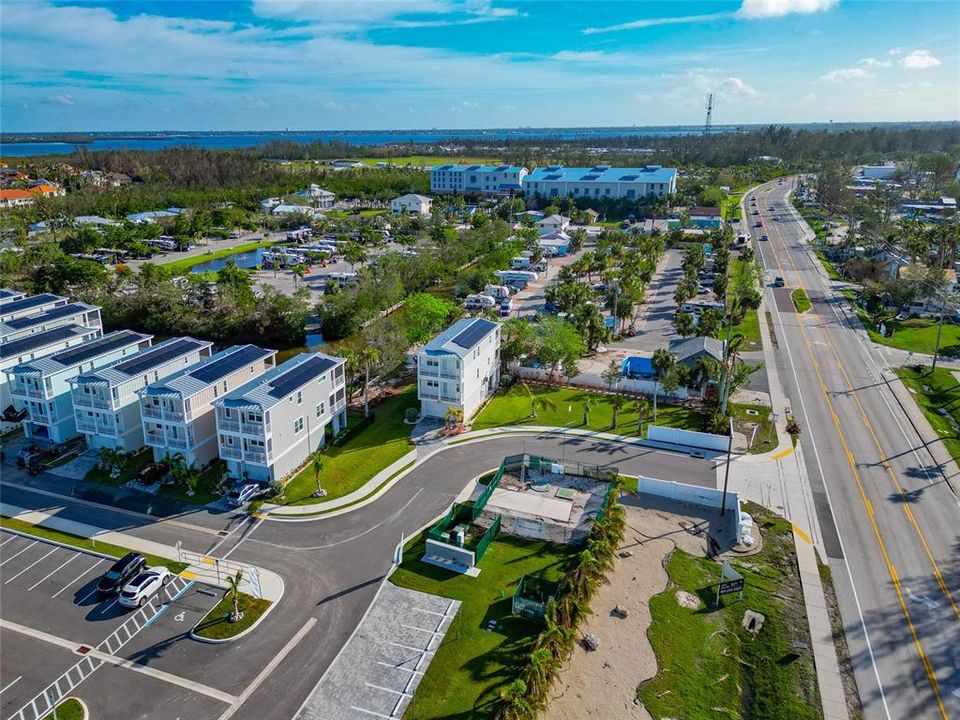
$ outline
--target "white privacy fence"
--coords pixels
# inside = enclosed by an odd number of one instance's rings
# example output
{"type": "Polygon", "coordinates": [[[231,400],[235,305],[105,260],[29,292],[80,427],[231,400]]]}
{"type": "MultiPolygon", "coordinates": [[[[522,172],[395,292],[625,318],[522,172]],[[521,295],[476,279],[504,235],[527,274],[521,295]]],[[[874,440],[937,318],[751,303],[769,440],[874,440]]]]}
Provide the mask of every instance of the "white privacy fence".
{"type": "Polygon", "coordinates": [[[647,425],[647,440],[652,441],[712,450],[726,451],[729,444],[729,436],[720,435],[653,425],[647,425]]]}
{"type": "MultiPolygon", "coordinates": [[[[518,378],[543,382],[554,382],[565,379],[561,372],[551,377],[549,370],[541,368],[533,368],[514,365],[508,368],[509,372],[518,378]]],[[[613,387],[620,392],[648,395],[652,396],[657,390],[657,383],[652,380],[646,380],[622,378],[613,387]]],[[[581,374],[566,380],[568,385],[606,391],[610,389],[606,382],[598,376],[581,374]]],[[[658,393],[660,399],[668,401],[672,400],[678,401],[688,398],[688,391],[684,388],[680,388],[671,394],[666,393],[661,386],[658,393]]]]}

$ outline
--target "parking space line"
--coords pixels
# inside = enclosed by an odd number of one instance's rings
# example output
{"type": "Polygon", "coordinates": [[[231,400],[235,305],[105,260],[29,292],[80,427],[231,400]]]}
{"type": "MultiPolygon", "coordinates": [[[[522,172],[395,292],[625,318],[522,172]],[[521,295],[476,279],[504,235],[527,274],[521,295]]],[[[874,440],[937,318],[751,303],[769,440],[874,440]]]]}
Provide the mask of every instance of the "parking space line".
{"type": "Polygon", "coordinates": [[[14,555],[0,562],[0,567],[1,567],[11,560],[17,557],[24,552],[29,549],[34,545],[40,542],[35,540],[14,555]]]}
{"type": "MultiPolygon", "coordinates": [[[[399,665],[382,661],[377,661],[377,664],[393,669],[402,671],[414,674],[424,674],[422,670],[416,669],[412,669],[404,667],[401,665],[399,665]]],[[[422,654],[418,660],[417,665],[418,665],[423,656],[422,654]]]]}
{"type": "Polygon", "coordinates": [[[373,711],[363,708],[356,706],[350,706],[351,709],[388,720],[394,720],[392,715],[388,715],[373,711]]]}
{"type": "Polygon", "coordinates": [[[40,580],[33,585],[28,588],[28,591],[32,591],[34,589],[43,582],[59,571],[64,567],[75,559],[81,555],[74,553],[63,563],[40,580]]]}
{"type": "Polygon", "coordinates": [[[433,652],[432,650],[427,649],[420,647],[415,647],[402,644],[391,641],[388,641],[390,645],[420,653],[433,652]]]}
{"type": "Polygon", "coordinates": [[[442,617],[446,617],[446,613],[443,613],[422,608],[418,607],[413,607],[412,610],[420,612],[442,617]]]}
{"type": "Polygon", "coordinates": [[[26,567],[15,575],[11,577],[4,581],[4,584],[8,584],[25,573],[36,565],[38,564],[55,552],[59,548],[55,547],[46,554],[26,567]]]}
{"type": "Polygon", "coordinates": [[[364,682],[365,686],[376,689],[403,696],[408,694],[402,690],[398,690],[377,685],[368,682],[364,682]]]}
{"type": "Polygon", "coordinates": [[[4,687],[0,689],[0,695],[4,694],[20,680],[21,680],[23,676],[19,676],[9,683],[4,687]]]}
{"type": "Polygon", "coordinates": [[[0,548],[1,548],[9,542],[16,539],[21,536],[15,535],[11,535],[6,539],[2,541],[4,542],[0,542],[0,548]]]}
{"type": "Polygon", "coordinates": [[[66,585],[51,596],[51,599],[56,597],[66,590],[103,562],[103,559],[98,559],[92,566],[85,570],[66,585]]]}

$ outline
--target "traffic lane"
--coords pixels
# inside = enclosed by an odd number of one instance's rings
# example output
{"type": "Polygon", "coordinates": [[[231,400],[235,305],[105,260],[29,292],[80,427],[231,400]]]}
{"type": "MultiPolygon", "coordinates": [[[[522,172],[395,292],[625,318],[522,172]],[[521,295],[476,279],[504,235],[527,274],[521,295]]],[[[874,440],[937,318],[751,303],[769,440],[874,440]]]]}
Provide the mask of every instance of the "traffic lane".
{"type": "Polygon", "coordinates": [[[4,649],[0,656],[0,714],[5,718],[10,717],[41,693],[57,678],[82,658],[66,648],[50,644],[6,628],[0,628],[0,645],[4,649]]]}

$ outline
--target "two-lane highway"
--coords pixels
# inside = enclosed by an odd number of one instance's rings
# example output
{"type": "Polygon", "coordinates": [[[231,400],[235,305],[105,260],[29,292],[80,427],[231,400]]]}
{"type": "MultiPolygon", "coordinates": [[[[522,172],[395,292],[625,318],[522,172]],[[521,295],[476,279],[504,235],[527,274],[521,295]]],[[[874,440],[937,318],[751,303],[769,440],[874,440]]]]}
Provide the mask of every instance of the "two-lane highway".
{"type": "Polygon", "coordinates": [[[754,237],[766,234],[768,241],[755,241],[769,283],[776,274],[785,279],[786,289],[768,288],[766,298],[778,341],[777,360],[784,387],[804,431],[802,438],[808,471],[836,587],[861,697],[867,718],[960,718],[960,505],[888,385],[892,377],[874,347],[852,328],[845,299],[833,291],[804,239],[812,234],[788,201],[792,183],[770,183],[747,196],[745,218],[754,237]],[[795,313],[789,294],[797,288],[805,290],[814,306],[804,314],[795,313]],[[756,206],[759,216],[748,214],[756,206]]]}

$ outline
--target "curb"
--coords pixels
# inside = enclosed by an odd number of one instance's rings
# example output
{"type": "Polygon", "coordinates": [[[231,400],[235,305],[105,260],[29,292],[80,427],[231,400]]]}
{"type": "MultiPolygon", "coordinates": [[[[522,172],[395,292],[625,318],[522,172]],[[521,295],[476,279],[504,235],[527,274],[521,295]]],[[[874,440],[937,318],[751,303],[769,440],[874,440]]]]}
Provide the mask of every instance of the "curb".
{"type": "Polygon", "coordinates": [[[276,600],[272,601],[267,609],[251,626],[234,636],[226,638],[207,638],[200,636],[195,633],[196,628],[205,620],[213,608],[204,615],[194,626],[190,631],[190,635],[191,639],[208,644],[222,644],[232,642],[241,639],[256,630],[259,626],[270,614],[282,599],[285,591],[285,584],[281,579],[281,591],[280,595],[276,600]]]}

